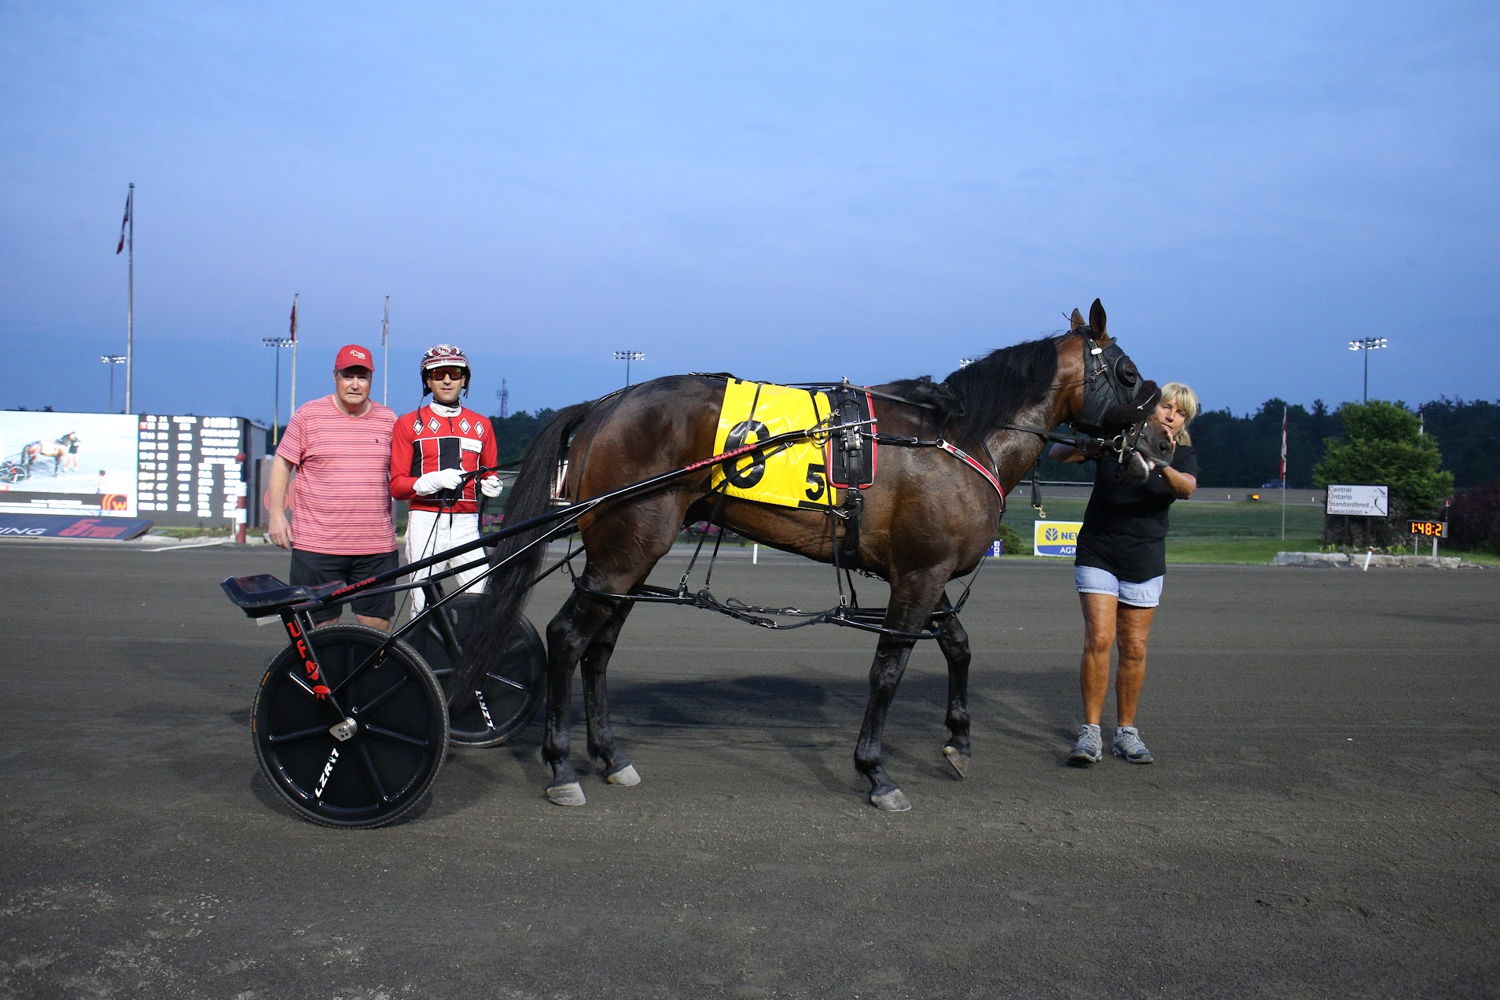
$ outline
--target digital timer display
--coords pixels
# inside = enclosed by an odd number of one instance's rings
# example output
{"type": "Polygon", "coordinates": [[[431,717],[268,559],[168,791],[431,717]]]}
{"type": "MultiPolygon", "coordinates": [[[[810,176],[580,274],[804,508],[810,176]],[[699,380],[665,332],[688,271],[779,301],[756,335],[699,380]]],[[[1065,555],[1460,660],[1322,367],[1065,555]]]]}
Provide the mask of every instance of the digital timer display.
{"type": "Polygon", "coordinates": [[[1410,525],[1410,532],[1414,535],[1436,538],[1447,538],[1447,522],[1437,520],[1411,520],[1410,525]]]}

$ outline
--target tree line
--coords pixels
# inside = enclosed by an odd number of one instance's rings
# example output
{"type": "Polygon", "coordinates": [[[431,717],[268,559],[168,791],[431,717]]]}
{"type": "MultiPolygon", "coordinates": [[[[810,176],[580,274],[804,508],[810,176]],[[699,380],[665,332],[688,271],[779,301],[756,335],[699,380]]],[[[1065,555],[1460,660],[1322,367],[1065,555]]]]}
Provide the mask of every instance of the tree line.
{"type": "MultiPolygon", "coordinates": [[[[1347,404],[1333,411],[1320,399],[1309,408],[1272,397],[1249,416],[1236,416],[1227,409],[1200,413],[1188,429],[1198,453],[1201,483],[1214,487],[1255,489],[1277,480],[1281,450],[1283,406],[1286,413],[1287,441],[1287,487],[1294,489],[1319,488],[1315,472],[1324,461],[1330,444],[1346,440],[1345,409],[1363,404],[1347,404]]],[[[1500,402],[1466,401],[1443,398],[1414,408],[1399,402],[1393,405],[1414,414],[1420,435],[1430,438],[1438,448],[1441,469],[1452,474],[1455,488],[1475,487],[1500,479],[1500,402]]],[[[1043,478],[1086,482],[1093,473],[1088,465],[1063,465],[1044,460],[1043,478]]]]}
{"type": "MultiPolygon", "coordinates": [[[[1235,416],[1228,409],[1202,412],[1188,428],[1198,452],[1201,483],[1212,487],[1256,489],[1278,478],[1284,405],[1287,417],[1287,488],[1318,489],[1315,472],[1324,461],[1330,444],[1345,440],[1344,407],[1332,411],[1319,399],[1309,408],[1272,397],[1249,416],[1235,416]]],[[[1393,404],[1417,415],[1419,432],[1437,445],[1441,470],[1451,473],[1455,489],[1480,486],[1500,479],[1500,402],[1442,399],[1411,408],[1402,403],[1393,404]]],[[[523,411],[505,417],[491,416],[499,441],[501,465],[517,464],[530,442],[556,411],[545,407],[534,413],[523,411]]],[[[1051,480],[1088,481],[1093,475],[1089,465],[1062,464],[1043,459],[1042,477],[1051,480]]]]}
{"type": "MultiPolygon", "coordinates": [[[[1330,545],[1387,546],[1403,541],[1406,519],[1436,516],[1448,520],[1455,545],[1500,552],[1500,465],[1494,453],[1500,442],[1500,403],[1441,399],[1413,409],[1400,402],[1349,403],[1332,412],[1321,399],[1308,408],[1273,397],[1249,416],[1238,417],[1226,410],[1202,412],[1188,428],[1198,452],[1200,483],[1217,488],[1263,489],[1278,478],[1285,412],[1287,488],[1320,489],[1334,483],[1389,486],[1389,517],[1384,520],[1329,516],[1324,539],[1330,545]]],[[[513,466],[556,411],[544,409],[491,418],[499,441],[501,466],[513,466]]],[[[1060,464],[1043,457],[1039,471],[1042,478],[1060,481],[1090,481],[1094,472],[1090,464],[1060,464]]]]}

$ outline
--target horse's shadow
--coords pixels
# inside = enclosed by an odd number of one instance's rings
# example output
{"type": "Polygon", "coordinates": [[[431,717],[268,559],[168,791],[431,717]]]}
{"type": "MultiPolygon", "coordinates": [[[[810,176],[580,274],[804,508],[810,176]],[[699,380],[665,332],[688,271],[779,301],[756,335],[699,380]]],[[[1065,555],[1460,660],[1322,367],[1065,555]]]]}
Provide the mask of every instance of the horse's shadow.
{"type": "MultiPolygon", "coordinates": [[[[625,748],[650,781],[663,768],[716,768],[743,775],[749,757],[771,782],[798,781],[791,772],[802,771],[824,792],[839,795],[862,792],[865,783],[852,766],[852,754],[868,694],[867,680],[858,675],[842,678],[823,673],[811,678],[764,672],[721,677],[639,680],[613,676],[610,691],[612,721],[625,748]]],[[[978,757],[997,760],[1020,755],[1046,766],[1061,765],[1062,750],[1076,707],[1076,675],[1063,671],[976,675],[969,700],[978,757]]],[[[903,682],[886,729],[885,751],[892,768],[904,777],[929,782],[956,778],[938,749],[946,738],[947,677],[942,670],[913,670],[903,682]]],[[[550,774],[540,758],[541,717],[504,747],[449,756],[449,764],[460,763],[455,772],[439,777],[435,792],[448,803],[438,810],[463,809],[495,794],[494,781],[542,790],[550,774]],[[510,760],[500,764],[493,755],[502,754],[510,760]]],[[[580,697],[574,686],[573,757],[584,780],[602,781],[602,771],[586,756],[580,697]]]]}

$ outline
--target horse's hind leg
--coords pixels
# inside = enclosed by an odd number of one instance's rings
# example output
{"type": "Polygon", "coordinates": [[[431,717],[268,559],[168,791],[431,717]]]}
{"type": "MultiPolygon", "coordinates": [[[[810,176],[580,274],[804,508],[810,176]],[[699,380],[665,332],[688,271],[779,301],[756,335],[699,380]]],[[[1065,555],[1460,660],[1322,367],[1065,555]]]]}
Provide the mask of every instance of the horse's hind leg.
{"type": "Polygon", "coordinates": [[[632,786],[640,782],[639,774],[624,753],[619,750],[614,738],[608,706],[606,676],[608,663],[616,644],[620,632],[632,606],[631,602],[621,601],[614,613],[591,641],[581,661],[581,667],[588,734],[588,753],[603,765],[606,780],[613,784],[632,786]]]}
{"type": "Polygon", "coordinates": [[[553,776],[547,787],[547,797],[557,805],[584,805],[586,800],[571,758],[571,683],[573,672],[600,631],[607,628],[622,603],[574,591],[548,625],[547,632],[548,664],[548,695],[542,752],[543,760],[552,770],[553,776]]]}
{"type": "Polygon", "coordinates": [[[969,637],[945,596],[940,609],[950,613],[939,620],[936,641],[948,664],[948,697],[946,721],[950,734],[943,750],[946,759],[959,778],[965,777],[972,759],[968,702],[968,683],[971,658],[969,637]]]}

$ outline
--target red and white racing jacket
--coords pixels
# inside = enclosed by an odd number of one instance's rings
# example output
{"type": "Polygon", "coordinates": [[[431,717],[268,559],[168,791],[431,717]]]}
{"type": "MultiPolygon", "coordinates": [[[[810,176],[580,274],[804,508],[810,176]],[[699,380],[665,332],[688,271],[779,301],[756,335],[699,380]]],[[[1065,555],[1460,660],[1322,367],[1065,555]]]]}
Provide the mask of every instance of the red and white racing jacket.
{"type": "Polygon", "coordinates": [[[493,427],[488,418],[462,406],[445,406],[432,400],[420,408],[397,418],[393,428],[390,491],[393,498],[410,501],[411,509],[460,513],[477,513],[477,479],[467,482],[457,503],[444,504],[441,498],[452,494],[447,490],[427,497],[417,494],[413,488],[417,478],[426,473],[449,468],[471,472],[481,467],[496,467],[498,449],[493,427]]]}

